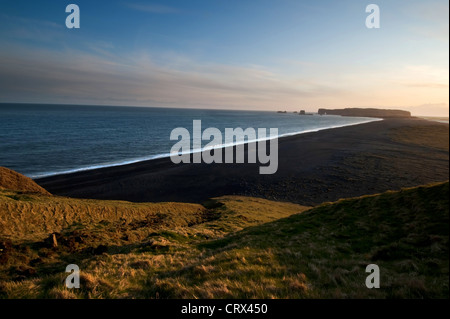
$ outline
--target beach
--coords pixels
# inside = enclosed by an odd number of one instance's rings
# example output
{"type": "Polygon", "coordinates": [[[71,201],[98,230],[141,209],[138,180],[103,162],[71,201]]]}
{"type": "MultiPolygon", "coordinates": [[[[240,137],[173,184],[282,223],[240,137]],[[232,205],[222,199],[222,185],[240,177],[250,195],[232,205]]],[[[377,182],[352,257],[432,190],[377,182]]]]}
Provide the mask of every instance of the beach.
{"type": "Polygon", "coordinates": [[[259,175],[259,164],[173,164],[169,157],[125,165],[35,179],[37,183],[53,194],[79,198],[122,200],[137,202],[181,202],[200,203],[210,198],[225,195],[244,195],[311,206],[344,198],[360,196],[447,180],[449,176],[449,155],[448,151],[449,125],[415,118],[408,119],[391,119],[281,138],[279,142],[279,156],[278,171],[272,175],[259,175]]]}

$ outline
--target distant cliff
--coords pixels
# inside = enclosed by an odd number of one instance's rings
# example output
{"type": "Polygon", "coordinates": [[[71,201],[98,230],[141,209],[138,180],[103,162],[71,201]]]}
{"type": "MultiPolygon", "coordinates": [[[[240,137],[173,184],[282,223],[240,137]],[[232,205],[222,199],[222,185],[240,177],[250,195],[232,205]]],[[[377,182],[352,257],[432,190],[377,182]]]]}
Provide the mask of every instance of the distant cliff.
{"type": "Polygon", "coordinates": [[[346,108],[344,109],[319,109],[317,114],[324,115],[338,115],[345,116],[366,117],[389,118],[407,118],[411,117],[411,113],[409,111],[397,110],[380,109],[370,108],[346,108]]]}

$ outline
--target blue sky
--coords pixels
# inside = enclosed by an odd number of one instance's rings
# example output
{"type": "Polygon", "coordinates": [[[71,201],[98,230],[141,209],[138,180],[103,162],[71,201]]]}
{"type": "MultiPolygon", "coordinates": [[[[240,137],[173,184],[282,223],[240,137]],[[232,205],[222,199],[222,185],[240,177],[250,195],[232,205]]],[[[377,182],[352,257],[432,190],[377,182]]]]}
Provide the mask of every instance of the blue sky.
{"type": "Polygon", "coordinates": [[[316,111],[320,107],[384,107],[410,109],[416,115],[448,115],[449,65],[448,1],[389,0],[368,2],[359,0],[337,1],[264,0],[114,1],[10,1],[0,0],[0,102],[17,102],[128,105],[170,107],[276,110],[280,109],[316,111]],[[366,6],[371,3],[379,4],[381,12],[381,29],[366,29],[366,6]],[[81,29],[67,29],[65,6],[71,3],[78,4],[81,12],[81,29]]]}

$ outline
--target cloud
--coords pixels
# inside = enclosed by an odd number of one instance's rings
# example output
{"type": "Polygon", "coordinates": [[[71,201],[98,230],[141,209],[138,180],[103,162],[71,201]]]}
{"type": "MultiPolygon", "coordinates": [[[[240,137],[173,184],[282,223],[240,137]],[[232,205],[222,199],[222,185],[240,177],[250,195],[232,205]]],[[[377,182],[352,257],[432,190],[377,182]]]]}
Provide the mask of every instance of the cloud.
{"type": "MultiPolygon", "coordinates": [[[[64,31],[65,25],[63,21],[60,25],[52,21],[26,18],[8,15],[0,13],[0,21],[2,21],[3,25],[0,29],[0,39],[5,38],[11,40],[22,40],[45,43],[52,43],[63,40],[64,36],[64,31]]],[[[3,46],[6,43],[2,43],[3,46]]]]}
{"type": "Polygon", "coordinates": [[[5,23],[12,23],[16,25],[19,24],[19,25],[24,24],[31,26],[46,27],[60,29],[64,27],[63,25],[56,23],[52,21],[39,19],[34,19],[16,16],[4,14],[5,13],[0,13],[0,19],[5,23]]]}
{"type": "Polygon", "coordinates": [[[282,103],[287,107],[298,105],[301,99],[340,94],[339,90],[317,83],[286,77],[258,66],[232,66],[199,62],[187,59],[172,59],[156,63],[154,58],[145,53],[125,58],[100,57],[78,51],[52,52],[45,50],[36,50],[31,55],[22,51],[21,55],[11,55],[6,52],[0,53],[0,59],[6,62],[0,65],[0,92],[3,102],[20,98],[22,102],[36,102],[73,103],[162,106],[181,107],[204,107],[273,109],[282,103]]]}
{"type": "Polygon", "coordinates": [[[427,88],[446,89],[450,88],[448,84],[438,83],[408,83],[404,85],[408,87],[427,88]]]}
{"type": "MultiPolygon", "coordinates": [[[[406,67],[409,72],[392,82],[385,81],[392,75],[384,72],[361,81],[363,74],[348,72],[343,77],[331,78],[324,76],[313,77],[306,75],[290,74],[256,65],[230,65],[197,61],[185,56],[170,54],[151,54],[146,51],[125,54],[121,56],[111,53],[112,43],[99,43],[88,52],[67,49],[63,51],[43,49],[28,50],[18,47],[0,52],[0,102],[52,103],[71,104],[147,106],[271,110],[299,110],[316,111],[320,107],[358,107],[369,103],[371,107],[389,108],[393,105],[411,105],[423,103],[419,106],[401,107],[396,108],[410,110],[414,115],[445,116],[448,112],[448,105],[438,102],[447,100],[448,90],[447,82],[432,82],[441,73],[425,66],[406,67]],[[422,77],[413,83],[415,73],[420,73],[422,77]],[[422,81],[424,71],[431,73],[422,81]]],[[[401,67],[391,73],[399,74],[405,67],[401,67]]]]}
{"type": "Polygon", "coordinates": [[[146,4],[130,3],[126,3],[125,5],[130,8],[136,10],[144,12],[159,14],[166,14],[177,13],[180,11],[177,9],[172,7],[156,4],[146,4]]]}
{"type": "Polygon", "coordinates": [[[410,110],[413,116],[429,116],[444,117],[448,117],[449,115],[449,105],[445,103],[428,103],[430,104],[425,104],[414,106],[407,107],[408,110],[410,110]]]}

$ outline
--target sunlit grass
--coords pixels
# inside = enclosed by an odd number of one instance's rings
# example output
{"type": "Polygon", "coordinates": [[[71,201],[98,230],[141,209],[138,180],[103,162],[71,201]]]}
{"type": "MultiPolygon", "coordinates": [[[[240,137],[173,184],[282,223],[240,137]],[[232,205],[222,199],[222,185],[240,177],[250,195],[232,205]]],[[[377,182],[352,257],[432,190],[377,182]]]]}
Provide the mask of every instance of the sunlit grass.
{"type": "Polygon", "coordinates": [[[6,261],[0,265],[0,296],[4,298],[449,298],[449,215],[448,204],[449,182],[438,184],[323,204],[312,209],[293,204],[236,196],[226,196],[214,199],[202,205],[165,203],[159,204],[138,204],[33,196],[11,199],[4,192],[0,198],[2,226],[12,220],[11,244],[6,261]],[[81,269],[81,289],[68,289],[64,287],[65,265],[75,262],[81,269]],[[26,234],[26,242],[20,238],[21,228],[9,216],[11,206],[22,210],[19,214],[24,222],[28,213],[33,224],[26,229],[35,229],[36,237],[26,234]],[[365,285],[365,267],[373,262],[381,267],[381,289],[367,289],[365,285]],[[51,234],[44,229],[57,229],[61,234],[58,247],[54,248],[46,238],[51,234]],[[35,218],[40,208],[46,206],[44,219],[35,218]],[[71,222],[64,221],[61,216],[72,216],[67,211],[73,211],[71,222]]]}

